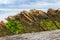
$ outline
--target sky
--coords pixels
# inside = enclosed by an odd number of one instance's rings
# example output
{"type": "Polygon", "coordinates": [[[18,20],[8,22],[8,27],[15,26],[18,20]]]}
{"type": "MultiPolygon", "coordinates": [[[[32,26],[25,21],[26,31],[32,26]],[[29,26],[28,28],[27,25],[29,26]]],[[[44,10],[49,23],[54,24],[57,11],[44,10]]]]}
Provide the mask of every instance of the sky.
{"type": "Polygon", "coordinates": [[[4,20],[5,22],[5,18],[11,15],[14,15],[18,13],[23,10],[28,10],[33,8],[38,9],[45,11],[48,11],[45,9],[52,8],[56,8],[56,9],[60,8],[60,0],[0,0],[0,20],[4,20]]]}

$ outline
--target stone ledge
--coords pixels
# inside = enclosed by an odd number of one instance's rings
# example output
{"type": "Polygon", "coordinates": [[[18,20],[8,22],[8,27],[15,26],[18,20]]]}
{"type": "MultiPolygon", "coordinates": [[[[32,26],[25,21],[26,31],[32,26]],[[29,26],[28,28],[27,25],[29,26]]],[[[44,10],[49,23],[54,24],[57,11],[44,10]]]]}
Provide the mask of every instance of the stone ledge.
{"type": "Polygon", "coordinates": [[[60,30],[54,30],[52,31],[46,31],[33,33],[27,33],[19,35],[9,36],[4,37],[0,37],[0,40],[60,40],[60,30]]]}

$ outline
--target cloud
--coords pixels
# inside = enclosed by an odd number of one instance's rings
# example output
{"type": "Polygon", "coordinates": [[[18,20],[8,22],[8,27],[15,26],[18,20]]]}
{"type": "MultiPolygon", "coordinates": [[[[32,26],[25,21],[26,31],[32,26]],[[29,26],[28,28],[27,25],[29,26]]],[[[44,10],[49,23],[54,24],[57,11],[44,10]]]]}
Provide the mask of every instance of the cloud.
{"type": "Polygon", "coordinates": [[[17,6],[14,5],[15,8],[25,9],[29,9],[33,8],[42,9],[54,8],[59,8],[60,6],[60,1],[54,2],[54,3],[42,1],[41,2],[39,1],[35,1],[37,2],[33,2],[29,4],[21,4],[17,6]]]}
{"type": "Polygon", "coordinates": [[[1,2],[3,3],[2,4],[0,3],[0,8],[5,8],[18,9],[28,9],[35,8],[40,9],[44,9],[48,8],[46,9],[51,8],[59,8],[60,4],[60,0],[4,0],[6,1],[2,1],[4,2],[0,1],[1,2]],[[57,5],[56,6],[56,4],[57,4],[57,5]]]}
{"type": "Polygon", "coordinates": [[[12,1],[13,0],[0,0],[0,4],[10,4],[12,1]]]}

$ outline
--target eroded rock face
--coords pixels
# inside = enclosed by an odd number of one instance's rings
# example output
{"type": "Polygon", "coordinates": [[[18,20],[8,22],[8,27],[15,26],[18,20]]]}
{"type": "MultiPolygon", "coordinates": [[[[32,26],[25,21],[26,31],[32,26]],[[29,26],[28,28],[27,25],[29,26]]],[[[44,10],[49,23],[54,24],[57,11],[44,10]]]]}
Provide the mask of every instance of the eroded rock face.
{"type": "Polygon", "coordinates": [[[54,31],[49,31],[41,32],[33,33],[29,33],[17,35],[12,36],[0,37],[0,40],[60,40],[60,30],[52,30],[54,31]]]}
{"type": "Polygon", "coordinates": [[[44,15],[44,12],[40,10],[32,9],[28,12],[27,11],[23,11],[18,14],[14,16],[10,16],[6,19],[9,21],[10,20],[17,20],[23,24],[23,25],[28,26],[26,25],[27,23],[29,27],[29,25],[32,26],[39,26],[39,19],[40,21],[39,17],[44,15]]]}
{"type": "Polygon", "coordinates": [[[32,9],[28,12],[26,11],[25,10],[14,16],[10,16],[6,19],[9,21],[10,20],[16,20],[20,22],[22,24],[27,27],[39,27],[43,29],[43,31],[46,26],[44,28],[44,24],[42,27],[40,24],[40,22],[42,19],[46,21],[47,20],[48,20],[52,21],[54,25],[58,28],[59,28],[56,23],[55,21],[56,21],[60,22],[60,10],[57,9],[57,10],[50,8],[47,10],[47,13],[40,10],[32,9]]]}
{"type": "MultiPolygon", "coordinates": [[[[42,18],[42,17],[47,17],[45,16],[45,12],[41,11],[41,10],[32,9],[28,12],[27,11],[23,11],[16,15],[14,16],[10,16],[8,18],[6,18],[6,20],[20,20],[21,18],[23,18],[23,17],[26,18],[26,20],[28,20],[28,21],[33,22],[33,21],[37,21],[37,18],[40,17],[42,18]],[[41,16],[43,16],[41,17],[41,16]]],[[[48,10],[50,12],[51,10],[48,10]]]]}

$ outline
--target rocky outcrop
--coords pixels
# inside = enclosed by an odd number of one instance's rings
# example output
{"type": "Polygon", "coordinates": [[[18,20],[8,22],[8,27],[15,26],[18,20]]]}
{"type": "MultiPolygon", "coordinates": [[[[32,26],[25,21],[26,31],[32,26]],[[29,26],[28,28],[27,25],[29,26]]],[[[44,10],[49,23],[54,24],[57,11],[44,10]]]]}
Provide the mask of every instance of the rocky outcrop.
{"type": "MultiPolygon", "coordinates": [[[[23,33],[27,33],[25,34],[12,36],[2,37],[0,39],[1,40],[60,40],[59,38],[60,38],[59,34],[60,36],[60,30],[56,30],[54,29],[60,29],[60,10],[58,9],[53,9],[51,8],[46,11],[48,12],[44,12],[41,10],[32,9],[29,11],[25,11],[25,10],[13,16],[9,16],[9,17],[5,19],[10,22],[11,21],[15,21],[19,22],[24,26],[22,27],[26,28],[26,31],[23,33]],[[40,32],[41,31],[46,31],[47,30],[54,30],[56,31],[54,31],[40,32]],[[33,32],[37,32],[38,33],[33,33],[33,32]],[[31,33],[30,34],[30,32],[31,32],[31,33]]],[[[7,31],[5,25],[7,24],[2,21],[0,23],[0,32],[1,32],[0,35],[0,37],[1,35],[5,36],[6,34],[10,35],[4,31],[6,31],[10,33],[8,30],[7,31]],[[1,30],[2,30],[3,31],[1,31],[1,30]]],[[[14,25],[14,27],[15,27],[15,26],[14,25]]]]}
{"type": "Polygon", "coordinates": [[[47,13],[40,10],[32,9],[28,12],[26,11],[25,10],[14,16],[10,16],[7,18],[5,18],[9,21],[10,20],[16,20],[20,22],[22,24],[27,27],[39,27],[39,29],[45,30],[45,28],[48,27],[44,24],[42,27],[40,23],[43,19],[45,22],[50,20],[50,22],[51,20],[53,24],[51,25],[55,25],[59,30],[60,28],[57,24],[56,21],[60,23],[60,15],[59,17],[60,13],[60,10],[57,9],[57,10],[51,8],[49,9],[48,9],[47,13]]]}
{"type": "Polygon", "coordinates": [[[33,33],[29,33],[17,35],[12,36],[0,37],[0,40],[60,40],[60,30],[52,30],[54,31],[49,31],[41,32],[33,33]]]}

